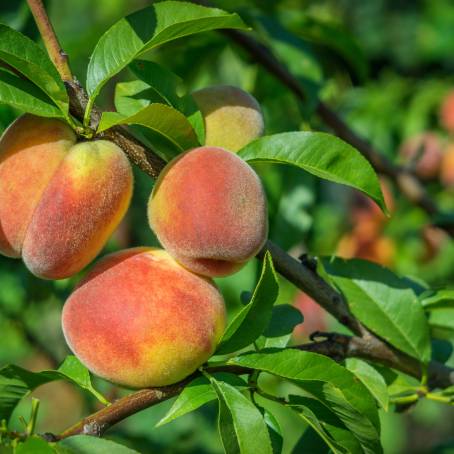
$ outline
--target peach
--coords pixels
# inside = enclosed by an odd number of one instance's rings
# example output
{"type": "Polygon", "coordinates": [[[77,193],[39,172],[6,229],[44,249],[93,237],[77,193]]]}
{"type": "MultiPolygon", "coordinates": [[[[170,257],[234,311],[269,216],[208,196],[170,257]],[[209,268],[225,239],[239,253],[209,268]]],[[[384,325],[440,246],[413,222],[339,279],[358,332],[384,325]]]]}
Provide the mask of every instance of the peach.
{"type": "Polygon", "coordinates": [[[76,143],[76,137],[68,126],[58,120],[41,118],[26,114],[21,117],[9,127],[0,140],[0,252],[11,257],[21,257],[31,272],[42,278],[59,279],[68,277],[78,272],[95,258],[127,210],[132,192],[132,172],[129,162],[121,149],[111,142],[100,140],[96,141],[76,143]]]}
{"type": "Polygon", "coordinates": [[[249,165],[235,154],[221,148],[209,147],[201,147],[189,151],[172,160],[159,176],[149,200],[148,211],[150,224],[164,248],[179,262],[193,272],[208,276],[226,276],[237,271],[260,250],[266,240],[268,230],[266,200],[259,178],[249,165]]]}
{"type": "Polygon", "coordinates": [[[65,303],[62,316],[62,326],[67,343],[76,356],[95,374],[115,383],[132,388],[138,388],[169,385],[179,381],[192,373],[213,354],[225,328],[225,306],[222,296],[211,279],[202,277],[190,272],[180,265],[165,251],[151,248],[133,248],[108,255],[96,264],[65,303]]]}
{"type": "Polygon", "coordinates": [[[12,123],[0,139],[0,253],[7,256],[17,258],[21,256],[22,246],[28,226],[36,206],[49,182],[65,156],[76,140],[75,134],[68,126],[59,120],[49,119],[39,119],[33,115],[25,114],[12,123]]]}
{"type": "Polygon", "coordinates": [[[440,179],[443,185],[450,188],[454,188],[454,144],[452,144],[447,147],[443,156],[440,172],[440,179]]]}
{"type": "Polygon", "coordinates": [[[210,146],[222,147],[234,152],[238,151],[250,142],[263,134],[264,128],[263,116],[259,105],[255,98],[248,93],[237,87],[224,85],[208,87],[196,91],[192,94],[204,118],[205,124],[205,135],[206,133],[205,145],[210,146]]]}
{"type": "Polygon", "coordinates": [[[410,138],[403,143],[399,151],[400,156],[404,164],[414,164],[415,173],[422,179],[430,179],[435,178],[438,174],[442,158],[442,151],[443,145],[439,137],[434,132],[425,132],[410,138]]]}

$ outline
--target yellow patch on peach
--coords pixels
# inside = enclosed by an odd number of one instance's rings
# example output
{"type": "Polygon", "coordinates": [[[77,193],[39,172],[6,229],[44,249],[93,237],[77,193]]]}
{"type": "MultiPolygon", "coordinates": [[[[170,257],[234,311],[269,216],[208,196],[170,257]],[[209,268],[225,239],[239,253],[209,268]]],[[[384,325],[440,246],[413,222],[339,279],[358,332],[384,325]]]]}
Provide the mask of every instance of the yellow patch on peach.
{"type": "Polygon", "coordinates": [[[232,86],[221,85],[204,88],[193,93],[194,98],[204,118],[205,124],[205,135],[206,133],[205,145],[210,146],[221,147],[234,152],[238,151],[250,142],[263,134],[264,128],[264,124],[263,117],[260,106],[254,97],[240,88],[232,86]]]}

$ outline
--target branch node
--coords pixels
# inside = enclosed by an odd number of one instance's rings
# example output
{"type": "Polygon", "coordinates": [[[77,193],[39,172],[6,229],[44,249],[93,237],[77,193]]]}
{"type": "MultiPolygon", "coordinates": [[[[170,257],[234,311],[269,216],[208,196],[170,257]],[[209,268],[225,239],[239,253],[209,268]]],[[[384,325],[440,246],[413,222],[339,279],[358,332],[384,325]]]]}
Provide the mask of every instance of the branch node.
{"type": "Polygon", "coordinates": [[[46,441],[52,443],[59,441],[59,438],[55,435],[53,433],[47,432],[46,433],[40,434],[40,437],[44,439],[46,441]]]}
{"type": "Polygon", "coordinates": [[[101,425],[94,421],[91,422],[83,425],[83,427],[82,434],[87,435],[101,437],[103,432],[103,429],[101,425]]]}
{"type": "Polygon", "coordinates": [[[315,257],[310,256],[308,253],[304,253],[299,256],[299,259],[301,263],[301,264],[314,272],[316,272],[317,268],[318,259],[315,257]]]}

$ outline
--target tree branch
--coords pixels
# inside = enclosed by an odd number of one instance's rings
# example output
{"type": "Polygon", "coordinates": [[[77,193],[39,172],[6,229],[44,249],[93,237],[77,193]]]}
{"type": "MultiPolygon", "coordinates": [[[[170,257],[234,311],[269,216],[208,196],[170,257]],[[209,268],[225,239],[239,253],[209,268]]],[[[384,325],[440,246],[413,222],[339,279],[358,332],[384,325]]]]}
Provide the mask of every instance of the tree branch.
{"type": "MultiPolygon", "coordinates": [[[[54,442],[78,434],[101,436],[111,427],[135,413],[151,407],[180,394],[186,385],[202,374],[197,372],[178,383],[169,386],[139,390],[114,402],[110,405],[83,419],[57,436],[47,434],[47,438],[54,442]]],[[[413,376],[420,377],[419,362],[398,352],[398,356],[383,350],[380,344],[375,343],[374,339],[367,339],[335,333],[333,334],[326,334],[327,340],[300,345],[292,348],[324,355],[332,358],[337,361],[341,361],[347,358],[356,357],[375,361],[386,366],[395,367],[395,362],[399,361],[401,371],[413,376]]],[[[444,366],[438,363],[429,376],[429,383],[434,380],[445,387],[452,385],[454,381],[454,373],[444,366]]],[[[234,366],[207,367],[207,372],[211,373],[220,372],[227,372],[239,375],[251,373],[251,369],[234,366]]]]}
{"type": "Polygon", "coordinates": [[[168,386],[157,388],[142,389],[131,394],[116,401],[110,405],[89,416],[84,418],[73,426],[57,436],[49,437],[55,441],[79,434],[101,436],[111,427],[121,421],[134,414],[171,398],[180,393],[184,388],[195,376],[191,376],[186,379],[176,384],[168,386]]]}
{"type": "MultiPolygon", "coordinates": [[[[263,256],[265,250],[270,250],[277,271],[310,296],[348,328],[358,336],[334,335],[325,341],[302,346],[298,348],[327,355],[337,359],[356,356],[388,366],[419,378],[421,374],[421,366],[418,361],[395,349],[366,329],[350,312],[342,295],[336,291],[312,269],[306,265],[297,261],[272,242],[268,242],[259,257],[263,256]]],[[[115,402],[111,405],[84,419],[74,426],[61,434],[57,439],[80,433],[100,435],[114,424],[137,412],[177,395],[194,375],[178,383],[167,387],[140,390],[115,402]]],[[[44,39],[49,52],[66,83],[71,103],[71,113],[78,119],[82,120],[88,98],[83,88],[71,77],[65,54],[60,47],[50,24],[43,19],[43,13],[47,19],[40,0],[28,0],[31,8],[36,7],[39,14],[34,14],[36,20],[41,22],[45,34],[44,39]],[[66,69],[60,59],[61,55],[66,63],[66,69]]],[[[147,148],[122,127],[115,127],[100,135],[119,145],[133,162],[154,179],[160,172],[166,163],[155,152],[147,148]]],[[[279,63],[269,51],[245,35],[235,31],[224,31],[253,55],[252,56],[287,85],[301,99],[305,98],[299,83],[279,63]]],[[[358,140],[356,146],[377,166],[377,170],[399,179],[402,172],[376,152],[365,142],[348,129],[344,123],[323,104],[319,104],[317,111],[341,136],[352,141],[358,140]]],[[[444,387],[454,383],[454,371],[441,364],[433,362],[429,367],[430,386],[444,387]]],[[[437,213],[439,209],[420,200],[426,200],[426,196],[417,179],[408,174],[409,185],[404,187],[408,193],[408,186],[414,186],[413,199],[431,214],[437,213]]],[[[90,126],[95,130],[101,114],[100,110],[94,107],[90,126]]],[[[229,372],[243,374],[249,370],[228,368],[229,372]]]]}
{"type": "Polygon", "coordinates": [[[32,13],[50,58],[57,69],[63,81],[71,81],[73,77],[69,64],[68,57],[61,47],[52,25],[48,17],[47,13],[41,0],[26,0],[32,13]]]}

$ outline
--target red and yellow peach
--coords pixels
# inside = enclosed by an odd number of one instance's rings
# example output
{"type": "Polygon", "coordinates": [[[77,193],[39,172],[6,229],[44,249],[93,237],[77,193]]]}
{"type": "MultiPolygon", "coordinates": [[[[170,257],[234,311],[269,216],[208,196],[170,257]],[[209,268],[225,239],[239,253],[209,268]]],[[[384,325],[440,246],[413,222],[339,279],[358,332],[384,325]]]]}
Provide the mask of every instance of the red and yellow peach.
{"type": "Polygon", "coordinates": [[[38,117],[27,114],[17,119],[5,132],[0,141],[0,253],[11,257],[22,258],[31,272],[40,277],[51,279],[66,278],[81,270],[97,255],[127,210],[131,196],[133,179],[129,162],[120,148],[111,142],[101,140],[77,143],[73,131],[64,123],[58,120],[38,117]]]}
{"type": "Polygon", "coordinates": [[[134,248],[109,255],[102,259],[81,282],[65,304],[62,317],[64,335],[71,349],[87,368],[97,375],[118,384],[134,388],[168,385],[179,381],[192,373],[213,354],[225,328],[225,308],[222,296],[211,279],[202,277],[190,272],[180,265],[165,251],[151,248],[134,248]]]}
{"type": "Polygon", "coordinates": [[[209,147],[201,147],[189,151],[170,162],[160,175],[150,197],[148,209],[150,224],[164,248],[179,262],[193,272],[208,276],[225,276],[237,271],[260,250],[266,240],[268,227],[267,220],[266,198],[259,178],[249,165],[235,154],[221,148],[209,147]]]}

